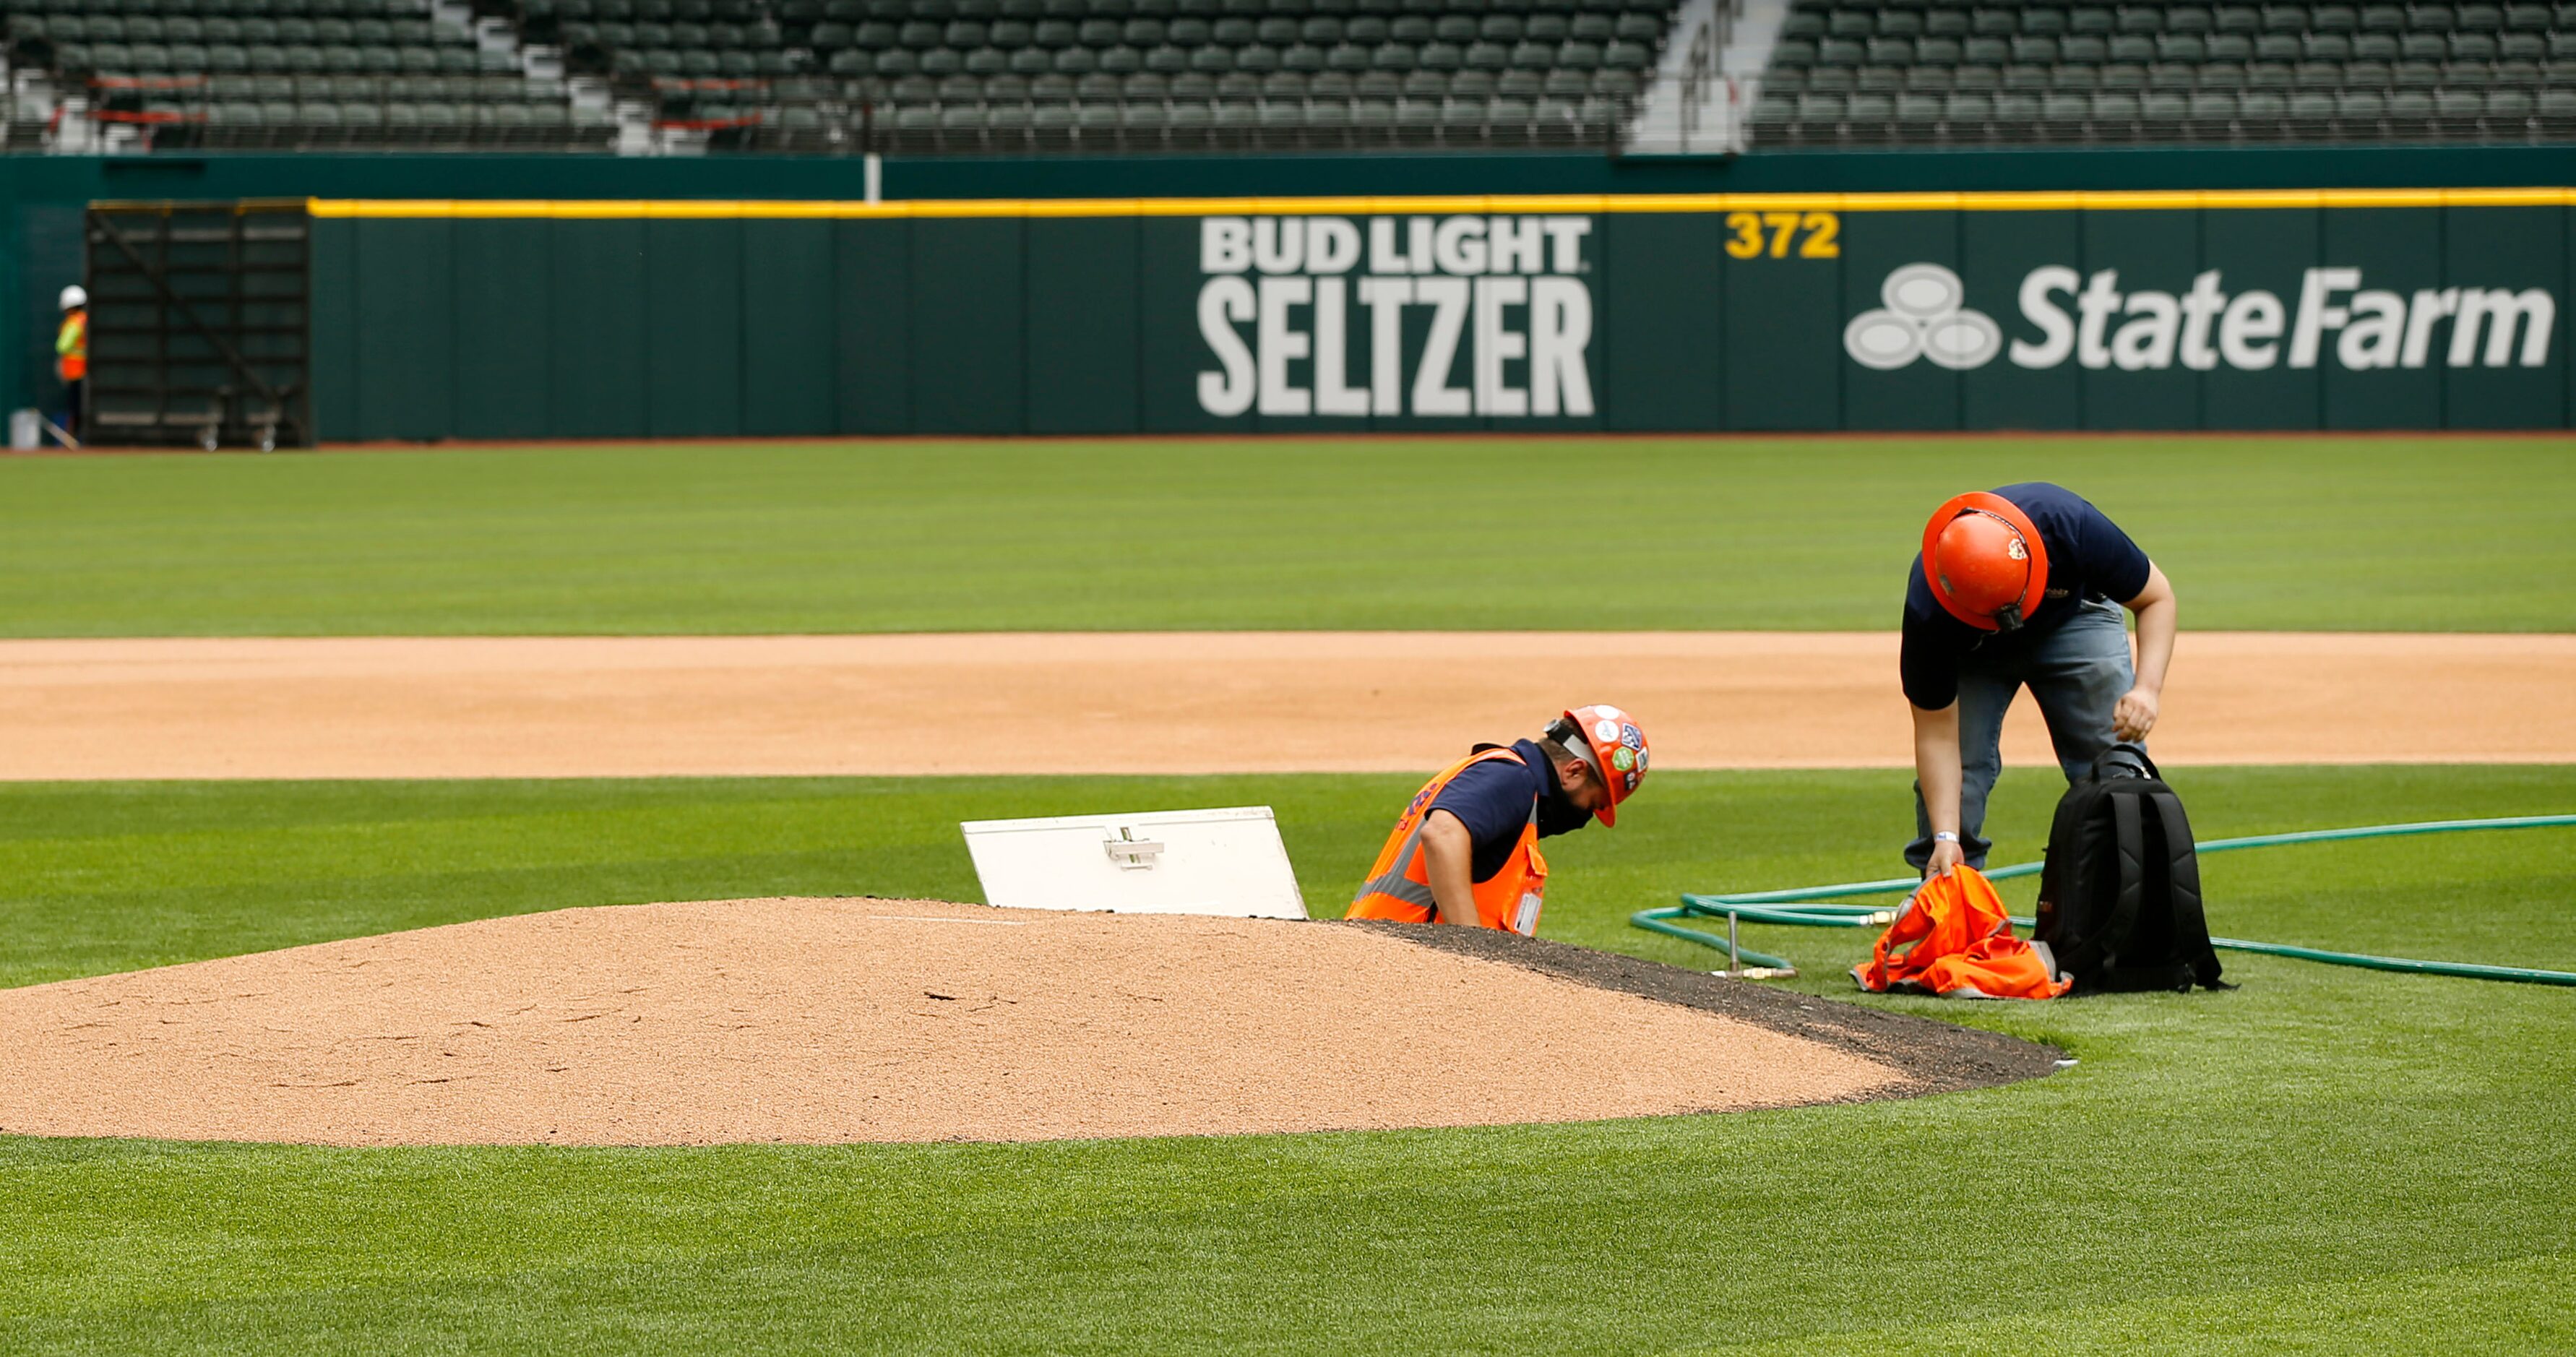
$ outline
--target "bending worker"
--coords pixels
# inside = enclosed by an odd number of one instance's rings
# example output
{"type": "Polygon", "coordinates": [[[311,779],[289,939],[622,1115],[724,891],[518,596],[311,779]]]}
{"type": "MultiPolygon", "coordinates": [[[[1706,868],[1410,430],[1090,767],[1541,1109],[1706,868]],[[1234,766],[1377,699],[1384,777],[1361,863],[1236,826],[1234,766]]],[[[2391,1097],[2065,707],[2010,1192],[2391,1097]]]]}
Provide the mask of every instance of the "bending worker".
{"type": "Polygon", "coordinates": [[[1649,765],[1648,743],[1634,717],[1612,706],[1585,706],[1564,713],[1535,740],[1520,740],[1508,747],[1479,743],[1467,758],[1438,773],[1412,798],[1345,917],[1484,926],[1533,936],[1538,925],[1548,870],[1536,841],[1582,828],[1596,817],[1606,826],[1615,825],[1615,808],[1637,788],[1649,765]]]}
{"type": "Polygon", "coordinates": [[[2176,599],[2167,578],[2125,532],[2087,501],[2052,483],[2027,483],[1960,495],[1939,507],[1925,527],[1920,555],[1910,572],[1902,622],[1901,675],[1913,722],[1918,836],[1907,850],[1907,861],[1933,876],[1963,862],[1982,869],[1991,843],[1981,835],[1988,797],[2001,768],[2000,737],[2005,714],[2020,687],[2031,688],[2069,781],[2087,774],[2095,757],[2116,740],[2141,741],[2155,725],[2176,629],[2176,599]],[[2134,662],[2122,607],[2138,617],[2134,662]]]}

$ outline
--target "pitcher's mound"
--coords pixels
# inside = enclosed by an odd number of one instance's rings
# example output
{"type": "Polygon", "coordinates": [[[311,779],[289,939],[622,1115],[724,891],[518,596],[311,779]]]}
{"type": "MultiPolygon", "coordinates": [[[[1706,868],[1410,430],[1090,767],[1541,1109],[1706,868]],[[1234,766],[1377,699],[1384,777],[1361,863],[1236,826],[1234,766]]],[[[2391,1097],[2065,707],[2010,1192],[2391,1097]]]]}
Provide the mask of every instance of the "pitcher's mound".
{"type": "Polygon", "coordinates": [[[345,1144],[670,1144],[1037,1139],[1470,1125],[1745,1109],[1926,1092],[2044,1073],[2051,1053],[2029,1043],[1717,981],[1694,972],[1470,930],[1046,912],[873,899],[771,899],[582,909],[518,916],[0,992],[0,1133],[345,1144]]]}

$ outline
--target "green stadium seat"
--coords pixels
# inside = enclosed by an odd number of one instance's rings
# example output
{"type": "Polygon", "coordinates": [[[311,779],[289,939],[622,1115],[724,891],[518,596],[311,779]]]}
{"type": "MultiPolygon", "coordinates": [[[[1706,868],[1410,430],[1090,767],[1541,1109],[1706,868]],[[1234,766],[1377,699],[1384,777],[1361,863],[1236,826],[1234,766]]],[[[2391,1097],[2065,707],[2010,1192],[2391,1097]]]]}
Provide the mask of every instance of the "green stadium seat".
{"type": "Polygon", "coordinates": [[[1891,66],[1865,66],[1855,70],[1852,88],[1869,92],[1892,93],[1903,88],[1906,68],[1891,66]]]}
{"type": "Polygon", "coordinates": [[[2110,49],[2108,41],[2102,37],[2089,35],[2070,35],[2058,43],[2057,61],[2073,64],[2099,65],[2110,60],[2110,49]]]}
{"type": "Polygon", "coordinates": [[[1941,66],[1917,66],[1904,69],[1901,89],[1919,93],[1945,93],[1953,87],[1953,68],[1941,66]]]}
{"type": "Polygon", "coordinates": [[[2042,96],[2032,93],[2007,91],[1993,96],[1990,127],[2017,136],[2028,136],[2040,121],[2042,96]]]}

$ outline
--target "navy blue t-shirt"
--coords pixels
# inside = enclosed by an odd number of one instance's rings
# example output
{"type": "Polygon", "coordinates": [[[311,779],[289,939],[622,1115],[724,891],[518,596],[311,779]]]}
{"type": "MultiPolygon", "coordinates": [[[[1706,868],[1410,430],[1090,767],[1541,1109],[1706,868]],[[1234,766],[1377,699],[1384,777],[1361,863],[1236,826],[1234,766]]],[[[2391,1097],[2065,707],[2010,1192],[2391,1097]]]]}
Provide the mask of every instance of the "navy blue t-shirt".
{"type": "Polygon", "coordinates": [[[2023,483],[1999,488],[1993,492],[2021,509],[2040,533],[2049,567],[2044,596],[2020,632],[2008,637],[1976,628],[1954,618],[1933,596],[1918,552],[1909,568],[1902,625],[1901,674],[1904,693],[1913,705],[1928,710],[1944,709],[1956,700],[1960,659],[1972,649],[2027,646],[2071,618],[2084,601],[2107,599],[2125,603],[2145,589],[2151,569],[2149,557],[2115,524],[2090,503],[2062,487],[2048,483],[2023,483]]]}
{"type": "MultiPolygon", "coordinates": [[[[1510,747],[1522,757],[1519,763],[1496,758],[1467,766],[1444,787],[1429,809],[1447,811],[1457,817],[1471,834],[1471,879],[1476,882],[1489,881],[1502,869],[1531,818],[1534,801],[1557,793],[1557,772],[1534,741],[1520,739],[1510,747]]],[[[1541,838],[1588,823],[1588,817],[1574,825],[1554,826],[1542,822],[1541,838]]]]}

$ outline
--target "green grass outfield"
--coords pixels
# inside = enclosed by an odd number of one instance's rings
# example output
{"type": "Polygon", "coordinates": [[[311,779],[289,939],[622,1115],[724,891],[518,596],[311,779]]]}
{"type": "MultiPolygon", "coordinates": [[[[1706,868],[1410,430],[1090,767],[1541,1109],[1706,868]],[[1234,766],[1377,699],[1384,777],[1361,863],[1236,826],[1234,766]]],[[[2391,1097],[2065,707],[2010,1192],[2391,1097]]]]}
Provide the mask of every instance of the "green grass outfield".
{"type": "MultiPolygon", "coordinates": [[[[19,1351],[1151,1350],[1638,1350],[1745,1344],[1774,1352],[2546,1352],[2576,1346],[2568,1269],[2576,1239],[2576,992],[2360,972],[2231,955],[2238,992],[2003,1006],[1878,1001],[2064,1044],[2082,1064],[2035,1084],[1865,1106],[1544,1127],[1033,1145],[623,1150],[349,1150],[0,1139],[0,1349],[19,1351]]],[[[51,785],[0,787],[0,984],[18,984],[536,908],[776,892],[974,895],[956,820],[1142,804],[1275,804],[1311,903],[1328,908],[1365,864],[1410,778],[1315,777],[51,785]]],[[[1889,874],[1906,815],[1901,773],[1661,773],[1621,824],[1556,841],[1547,934],[1690,963],[1710,956],[1624,927],[1626,913],[1684,890],[1782,886],[1889,874]]],[[[2463,959],[2576,968],[2576,837],[2547,830],[2225,854],[2207,862],[2214,927],[2240,936],[2463,959]]],[[[2576,809],[2576,768],[2194,769],[2177,775],[2203,834],[2576,809]]],[[[1809,965],[1803,988],[1835,995],[1866,934],[1754,929],[1751,941],[1809,965]]],[[[2055,777],[2016,772],[1998,797],[1999,861],[2036,852],[2055,777]]]]}
{"type": "Polygon", "coordinates": [[[2041,477],[2076,487],[2130,529],[2178,582],[2187,628],[2576,631],[2576,480],[2569,437],[2088,438],[1207,440],[762,444],[12,460],[0,462],[0,635],[581,634],[1135,628],[1886,629],[1895,623],[1904,569],[1928,511],[1955,491],[2041,477]]]}

